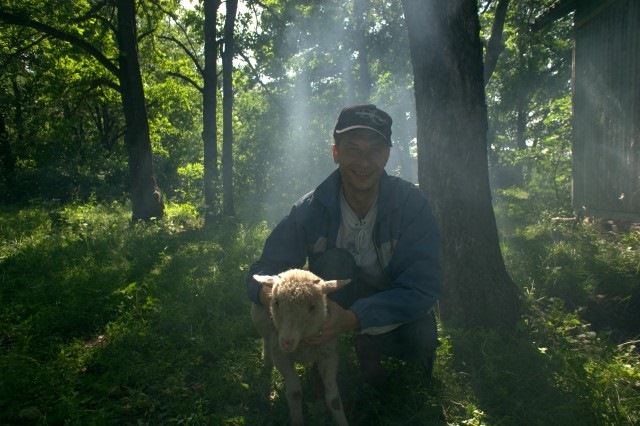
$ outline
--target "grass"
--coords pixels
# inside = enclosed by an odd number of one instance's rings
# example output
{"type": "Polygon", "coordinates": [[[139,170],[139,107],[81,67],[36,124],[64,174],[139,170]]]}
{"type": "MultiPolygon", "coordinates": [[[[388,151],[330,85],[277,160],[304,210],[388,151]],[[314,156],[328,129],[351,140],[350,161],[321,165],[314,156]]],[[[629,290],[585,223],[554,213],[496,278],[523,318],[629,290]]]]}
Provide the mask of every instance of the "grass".
{"type": "MultiPolygon", "coordinates": [[[[244,280],[249,264],[256,258],[269,231],[265,224],[248,225],[230,221],[205,228],[191,205],[168,205],[168,218],[158,223],[129,225],[129,206],[93,202],[71,205],[36,203],[28,207],[0,207],[0,424],[15,425],[266,425],[287,423],[288,415],[281,377],[275,371],[268,375],[261,369],[258,336],[250,324],[244,280]]],[[[594,298],[605,294],[606,300],[627,301],[639,293],[640,238],[639,234],[605,235],[584,224],[553,224],[547,220],[509,228],[502,236],[506,264],[527,300],[527,311],[517,329],[508,337],[489,330],[442,329],[434,382],[427,387],[419,366],[386,360],[391,379],[389,391],[382,396],[359,384],[355,358],[348,336],[341,341],[342,360],[340,377],[346,406],[357,409],[349,416],[355,425],[501,425],[640,424],[640,370],[635,330],[602,324],[596,329],[586,321],[594,298]]],[[[323,403],[315,397],[313,381],[308,370],[302,368],[305,408],[310,425],[332,425],[323,403]]]]}

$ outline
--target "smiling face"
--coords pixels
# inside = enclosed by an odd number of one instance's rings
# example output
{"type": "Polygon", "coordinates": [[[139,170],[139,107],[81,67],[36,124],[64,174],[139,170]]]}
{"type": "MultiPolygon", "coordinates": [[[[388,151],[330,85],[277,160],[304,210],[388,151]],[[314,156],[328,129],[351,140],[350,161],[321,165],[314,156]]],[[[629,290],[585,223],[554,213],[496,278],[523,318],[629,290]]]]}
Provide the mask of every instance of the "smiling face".
{"type": "Polygon", "coordinates": [[[373,131],[364,129],[350,131],[339,136],[332,148],[334,162],[338,165],[341,174],[343,190],[347,200],[354,199],[363,201],[367,199],[375,199],[378,193],[379,182],[390,155],[390,146],[383,137],[373,131]]]}

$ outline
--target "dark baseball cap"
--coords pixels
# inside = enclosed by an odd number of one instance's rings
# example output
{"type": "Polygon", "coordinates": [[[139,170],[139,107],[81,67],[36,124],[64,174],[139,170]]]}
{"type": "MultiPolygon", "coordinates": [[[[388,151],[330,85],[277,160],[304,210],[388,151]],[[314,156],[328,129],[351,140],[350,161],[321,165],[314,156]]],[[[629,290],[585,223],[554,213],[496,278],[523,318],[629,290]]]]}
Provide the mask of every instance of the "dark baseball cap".
{"type": "Polygon", "coordinates": [[[365,104],[361,105],[347,105],[341,111],[338,117],[334,130],[334,138],[338,135],[345,133],[352,130],[361,129],[369,129],[383,136],[390,146],[392,145],[391,138],[391,131],[392,119],[387,113],[379,109],[374,104],[365,104]]]}

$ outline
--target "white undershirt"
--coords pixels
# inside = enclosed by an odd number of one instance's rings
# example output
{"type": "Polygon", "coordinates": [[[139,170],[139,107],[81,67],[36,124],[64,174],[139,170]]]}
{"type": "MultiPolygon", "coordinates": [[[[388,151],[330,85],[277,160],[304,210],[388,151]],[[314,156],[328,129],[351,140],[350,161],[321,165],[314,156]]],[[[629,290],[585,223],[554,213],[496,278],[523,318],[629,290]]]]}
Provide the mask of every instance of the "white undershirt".
{"type": "MultiPolygon", "coordinates": [[[[373,231],[377,213],[377,198],[364,218],[360,220],[349,205],[341,191],[340,201],[341,209],[341,221],[336,242],[336,246],[347,250],[352,254],[359,269],[358,283],[360,296],[364,296],[388,289],[389,285],[384,276],[381,265],[378,261],[375,246],[373,240],[373,231]]],[[[374,335],[385,333],[397,328],[400,324],[391,324],[386,326],[374,327],[361,331],[361,333],[374,335]]]]}
{"type": "Polygon", "coordinates": [[[357,265],[361,268],[376,261],[376,254],[373,242],[373,227],[377,214],[377,199],[376,199],[364,218],[359,219],[347,202],[342,190],[340,194],[341,212],[341,222],[337,238],[337,247],[347,249],[353,256],[357,265]]]}
{"type": "Polygon", "coordinates": [[[383,275],[381,267],[378,261],[376,251],[373,240],[373,232],[374,226],[377,216],[377,198],[364,218],[359,219],[347,202],[343,192],[341,191],[340,199],[341,207],[341,223],[339,229],[336,243],[336,247],[348,250],[353,256],[357,265],[361,271],[361,278],[365,280],[367,285],[379,289],[385,289],[387,285],[383,275]]]}

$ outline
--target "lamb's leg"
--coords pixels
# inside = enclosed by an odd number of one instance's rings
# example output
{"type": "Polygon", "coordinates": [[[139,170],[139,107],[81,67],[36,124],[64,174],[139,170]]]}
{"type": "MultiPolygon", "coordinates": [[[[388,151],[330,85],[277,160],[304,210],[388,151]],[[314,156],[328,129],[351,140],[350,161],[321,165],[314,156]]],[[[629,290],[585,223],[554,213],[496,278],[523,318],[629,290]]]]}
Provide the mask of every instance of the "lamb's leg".
{"type": "Polygon", "coordinates": [[[263,338],[263,361],[265,369],[270,370],[273,368],[273,363],[270,351],[270,343],[269,338],[268,336],[263,338]]]}
{"type": "Polygon", "coordinates": [[[301,382],[292,360],[284,354],[280,353],[274,353],[273,360],[276,367],[280,372],[282,374],[285,386],[285,391],[290,414],[291,424],[295,426],[302,426],[304,423],[302,405],[302,391],[301,382]]]}
{"type": "Polygon", "coordinates": [[[271,320],[267,310],[263,307],[252,303],[251,310],[251,318],[255,328],[257,329],[263,340],[263,362],[266,370],[271,370],[273,364],[270,350],[273,328],[271,320]]]}
{"type": "Polygon", "coordinates": [[[331,356],[325,357],[318,361],[318,370],[325,389],[325,399],[327,406],[331,413],[337,425],[343,426],[347,426],[348,424],[339,392],[337,381],[338,357],[336,353],[331,356]]]}

